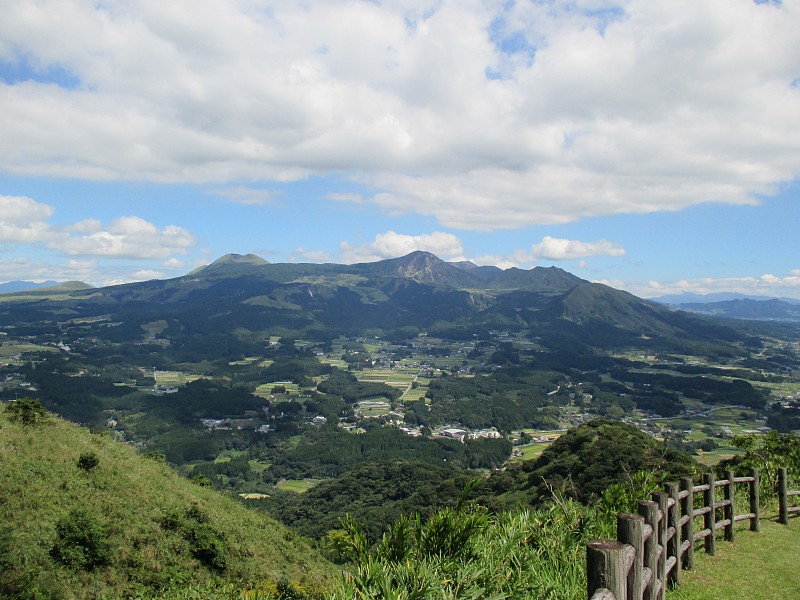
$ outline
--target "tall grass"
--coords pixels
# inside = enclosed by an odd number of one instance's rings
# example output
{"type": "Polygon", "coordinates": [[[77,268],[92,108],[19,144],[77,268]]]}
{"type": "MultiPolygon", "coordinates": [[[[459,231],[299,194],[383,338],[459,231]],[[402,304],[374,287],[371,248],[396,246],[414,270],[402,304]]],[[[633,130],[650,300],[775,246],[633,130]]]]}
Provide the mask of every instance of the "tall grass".
{"type": "Polygon", "coordinates": [[[569,500],[559,500],[537,510],[519,510],[494,516],[477,507],[441,509],[424,522],[419,516],[407,517],[397,522],[374,548],[366,548],[359,531],[350,523],[344,523],[351,536],[354,564],[331,596],[331,600],[382,598],[397,600],[511,599],[576,600],[585,596],[585,543],[607,533],[608,525],[602,522],[596,511],[569,500]]]}

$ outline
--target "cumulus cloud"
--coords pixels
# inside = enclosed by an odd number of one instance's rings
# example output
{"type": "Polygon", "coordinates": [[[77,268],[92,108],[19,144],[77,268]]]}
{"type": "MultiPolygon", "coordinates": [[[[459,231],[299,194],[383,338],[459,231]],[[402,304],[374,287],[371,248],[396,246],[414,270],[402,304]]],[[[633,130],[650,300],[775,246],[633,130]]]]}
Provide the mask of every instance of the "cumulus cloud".
{"type": "Polygon", "coordinates": [[[365,244],[353,244],[346,242],[341,242],[340,246],[341,254],[341,261],[346,264],[364,262],[371,262],[384,259],[403,256],[417,250],[430,252],[443,259],[447,260],[462,257],[463,249],[461,242],[457,236],[444,232],[436,232],[414,236],[391,231],[382,234],[378,234],[372,242],[365,244]]]}
{"type": "MultiPolygon", "coordinates": [[[[574,240],[555,238],[546,235],[540,243],[532,245],[530,249],[515,249],[510,255],[483,255],[470,260],[479,265],[492,265],[505,269],[513,267],[524,268],[530,268],[542,259],[557,261],[571,260],[595,256],[612,256],[617,257],[625,255],[625,250],[620,246],[607,240],[601,240],[594,242],[585,242],[574,240]]],[[[580,261],[577,266],[584,269],[587,265],[586,261],[580,261]]]]}
{"type": "Polygon", "coordinates": [[[161,229],[149,221],[136,216],[120,217],[106,226],[96,219],[88,219],[63,227],[56,227],[51,222],[54,210],[49,206],[26,197],[0,196],[0,243],[41,245],[69,256],[150,259],[157,258],[166,259],[172,254],[185,254],[196,242],[194,236],[183,228],[173,225],[169,225],[161,229]]]}
{"type": "Polygon", "coordinates": [[[584,242],[572,240],[555,238],[546,235],[541,242],[532,246],[533,254],[538,257],[553,260],[568,260],[593,256],[625,256],[625,248],[606,240],[600,240],[596,242],[584,242]]]}
{"type": "Polygon", "coordinates": [[[31,243],[40,242],[46,239],[50,231],[48,221],[53,213],[52,208],[27,197],[9,196],[0,196],[0,243],[31,243]]]}
{"type": "MultiPolygon", "coordinates": [[[[301,3],[154,1],[103,4],[86,0],[14,1],[5,6],[0,26],[0,59],[25,66],[29,76],[0,86],[0,169],[9,173],[102,179],[186,182],[285,181],[336,172],[376,191],[370,198],[390,211],[428,214],[447,227],[482,230],[562,223],[588,216],[674,210],[705,202],[752,203],[800,176],[800,139],[785,132],[800,130],[800,40],[800,5],[796,2],[661,0],[518,2],[511,3],[444,0],[382,3],[316,0],[301,3]]],[[[269,201],[262,193],[244,192],[226,196],[245,203],[269,201]]]]}
{"type": "Polygon", "coordinates": [[[116,258],[165,259],[173,253],[184,253],[195,244],[195,238],[191,233],[180,227],[172,225],[159,229],[153,224],[139,217],[127,216],[116,219],[106,227],[96,221],[85,221],[79,224],[79,231],[64,231],[63,234],[54,233],[53,238],[48,244],[50,248],[58,250],[72,256],[88,256],[116,258]]]}

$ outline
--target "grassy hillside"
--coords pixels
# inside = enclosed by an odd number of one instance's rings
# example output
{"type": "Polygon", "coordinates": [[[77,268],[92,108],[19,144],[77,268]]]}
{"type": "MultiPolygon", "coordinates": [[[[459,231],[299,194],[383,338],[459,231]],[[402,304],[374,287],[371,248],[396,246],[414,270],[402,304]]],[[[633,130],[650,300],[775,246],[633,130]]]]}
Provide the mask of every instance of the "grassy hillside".
{"type": "Polygon", "coordinates": [[[667,593],[670,600],[723,600],[731,598],[745,597],[752,600],[771,600],[775,598],[786,600],[800,600],[800,572],[797,568],[797,550],[800,546],[800,519],[794,518],[787,527],[772,521],[763,520],[761,533],[745,531],[737,534],[735,543],[718,543],[716,556],[711,557],[698,552],[694,571],[685,571],[683,585],[667,593]]]}
{"type": "Polygon", "coordinates": [[[162,591],[190,585],[194,588],[219,585],[227,580],[268,589],[283,581],[307,590],[326,589],[335,575],[335,568],[310,549],[303,540],[274,521],[243,507],[235,500],[177,476],[163,462],[139,455],[133,448],[47,415],[42,423],[26,424],[12,420],[7,405],[0,406],[0,597],[39,598],[150,597],[162,591]]]}

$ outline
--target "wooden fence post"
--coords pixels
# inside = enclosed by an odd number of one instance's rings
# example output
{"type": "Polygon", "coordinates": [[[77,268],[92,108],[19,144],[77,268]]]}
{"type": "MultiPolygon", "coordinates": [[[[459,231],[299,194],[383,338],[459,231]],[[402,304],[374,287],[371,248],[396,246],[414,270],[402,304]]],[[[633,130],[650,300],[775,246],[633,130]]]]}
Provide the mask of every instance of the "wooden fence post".
{"type": "Polygon", "coordinates": [[[635,552],[633,563],[627,577],[627,590],[628,596],[626,600],[641,600],[643,592],[644,541],[643,536],[644,516],[621,512],[617,518],[617,539],[622,543],[631,545],[635,552]]]}
{"type": "Polygon", "coordinates": [[[668,559],[674,558],[675,562],[673,568],[669,571],[668,584],[672,586],[679,586],[681,583],[681,576],[682,566],[681,557],[682,535],[682,528],[680,523],[681,511],[681,504],[679,496],[679,489],[676,483],[671,482],[664,485],[672,505],[668,510],[667,527],[674,532],[667,545],[667,555],[668,559]]]}
{"type": "Polygon", "coordinates": [[[660,584],[657,580],[658,515],[658,504],[654,502],[644,501],[639,501],[639,514],[643,516],[645,524],[650,528],[649,535],[645,534],[644,552],[643,561],[644,566],[643,573],[643,583],[644,589],[643,600],[657,600],[660,584]]]}
{"type": "Polygon", "coordinates": [[[683,529],[682,539],[688,540],[689,544],[684,555],[683,564],[685,569],[694,569],[694,518],[693,514],[694,508],[693,478],[684,476],[681,480],[681,491],[687,494],[681,501],[681,512],[685,522],[683,529]]]}
{"type": "Polygon", "coordinates": [[[734,504],[735,498],[735,485],[734,481],[735,475],[733,471],[729,470],[725,472],[728,482],[724,489],[724,496],[727,503],[724,509],[724,519],[728,521],[728,522],[725,528],[725,541],[734,542],[734,526],[735,508],[734,504]]]}
{"type": "Polygon", "coordinates": [[[758,468],[751,468],[750,475],[753,479],[750,485],[749,495],[750,499],[750,512],[753,516],[750,521],[750,530],[756,532],[760,531],[760,474],[758,468]]]}
{"type": "Polygon", "coordinates": [[[704,515],[704,528],[710,532],[704,537],[705,550],[707,554],[715,555],[715,522],[716,518],[715,511],[715,481],[713,473],[704,473],[702,477],[704,486],[707,486],[703,493],[704,499],[704,508],[708,508],[704,515]]]}
{"type": "Polygon", "coordinates": [[[617,541],[592,541],[587,546],[587,598],[591,599],[597,590],[605,588],[611,592],[617,600],[626,600],[626,588],[627,574],[625,570],[626,564],[623,544],[617,541]]]}
{"type": "Polygon", "coordinates": [[[778,487],[779,509],[779,523],[786,525],[788,524],[788,516],[789,512],[788,507],[788,485],[787,468],[780,468],[778,471],[778,487]]]}
{"type": "Polygon", "coordinates": [[[657,596],[657,600],[664,600],[666,585],[667,540],[668,497],[665,492],[657,491],[652,494],[652,500],[658,504],[659,516],[657,525],[658,537],[657,536],[658,543],[661,549],[657,562],[657,578],[661,583],[657,596]]]}

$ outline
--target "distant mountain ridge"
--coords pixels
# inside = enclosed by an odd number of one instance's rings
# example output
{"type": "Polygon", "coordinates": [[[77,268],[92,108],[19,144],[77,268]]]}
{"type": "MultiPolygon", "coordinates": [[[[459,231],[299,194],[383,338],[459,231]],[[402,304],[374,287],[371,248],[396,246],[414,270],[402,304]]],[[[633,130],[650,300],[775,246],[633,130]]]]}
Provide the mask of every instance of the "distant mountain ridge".
{"type": "Polygon", "coordinates": [[[650,300],[664,304],[679,306],[687,304],[705,304],[737,300],[751,300],[756,301],[781,300],[791,304],[796,304],[800,305],[800,299],[757,295],[748,295],[735,292],[723,292],[703,294],[686,292],[678,294],[673,294],[650,298],[650,300]]]}
{"type": "Polygon", "coordinates": [[[729,326],[673,310],[604,285],[592,283],[556,267],[513,268],[481,267],[467,262],[449,263],[430,253],[419,251],[393,259],[357,264],[271,263],[255,255],[227,255],[182,277],[70,292],[29,302],[0,303],[0,317],[5,323],[58,321],[61,315],[102,317],[123,327],[94,326],[86,333],[117,338],[140,335],[150,322],[167,322],[163,335],[179,347],[178,339],[197,337],[204,340],[248,333],[255,336],[274,331],[304,339],[323,339],[381,333],[394,337],[420,331],[451,338],[482,336],[492,330],[524,331],[552,347],[605,347],[621,345],[663,346],[689,352],[696,343],[728,345],[735,336],[729,326]]]}
{"type": "Polygon", "coordinates": [[[51,280],[40,282],[18,280],[0,283],[0,293],[7,293],[24,291],[37,289],[45,287],[54,286],[59,284],[59,282],[51,280]]]}
{"type": "Polygon", "coordinates": [[[655,298],[652,300],[682,310],[699,314],[736,319],[800,322],[800,299],[767,297],[763,296],[750,296],[734,293],[700,294],[684,293],[655,298]]]}
{"type": "MultiPolygon", "coordinates": [[[[69,281],[65,282],[46,282],[41,285],[32,288],[23,286],[23,288],[18,290],[11,290],[0,293],[9,296],[13,296],[18,295],[23,296],[44,297],[82,290],[91,289],[92,285],[79,281],[69,281]]],[[[30,282],[20,282],[24,284],[30,282]]]]}

